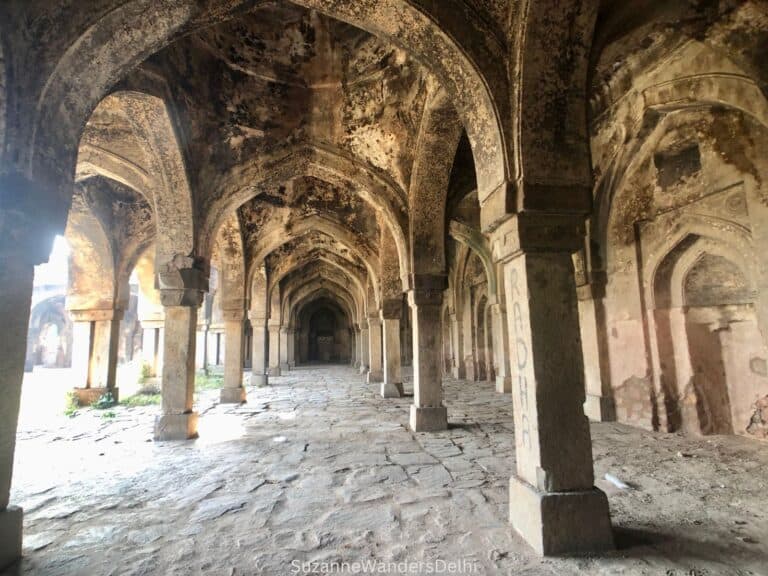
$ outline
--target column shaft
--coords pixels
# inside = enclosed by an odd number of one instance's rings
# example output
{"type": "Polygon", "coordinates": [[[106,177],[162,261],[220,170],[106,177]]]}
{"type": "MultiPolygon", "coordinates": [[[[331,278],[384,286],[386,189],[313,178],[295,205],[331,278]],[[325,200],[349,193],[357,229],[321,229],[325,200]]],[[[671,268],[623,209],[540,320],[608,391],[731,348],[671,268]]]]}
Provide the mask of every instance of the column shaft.
{"type": "Polygon", "coordinates": [[[492,306],[494,357],[495,355],[497,371],[495,376],[496,382],[496,391],[500,393],[510,393],[512,389],[512,380],[510,368],[509,339],[509,333],[505,310],[499,303],[492,306]]]}
{"type": "Polygon", "coordinates": [[[287,337],[287,347],[288,365],[289,369],[294,368],[296,365],[295,355],[296,333],[295,329],[289,329],[287,337]]]}
{"type": "Polygon", "coordinates": [[[368,330],[367,326],[363,326],[360,331],[361,335],[361,361],[359,370],[361,374],[367,374],[369,367],[369,339],[368,330]]]}
{"type": "Polygon", "coordinates": [[[225,403],[233,403],[238,404],[246,401],[246,394],[243,385],[243,345],[244,341],[243,310],[229,310],[223,312],[226,344],[225,345],[224,385],[220,393],[220,402],[225,403]]]}
{"type": "Polygon", "coordinates": [[[415,431],[433,431],[447,429],[447,411],[443,404],[441,356],[442,352],[440,323],[444,277],[438,277],[434,279],[435,289],[412,290],[409,294],[409,302],[412,310],[414,401],[410,414],[410,426],[415,431]]]}
{"type": "Polygon", "coordinates": [[[269,376],[280,376],[281,372],[280,367],[280,329],[279,325],[269,325],[269,376]]]}
{"type": "Polygon", "coordinates": [[[266,319],[256,316],[252,314],[250,318],[253,330],[252,343],[252,361],[251,386],[264,386],[268,385],[267,344],[268,340],[268,336],[266,319]]]}
{"type": "Polygon", "coordinates": [[[400,330],[400,322],[399,318],[383,318],[384,379],[381,388],[381,393],[384,398],[395,397],[401,397],[403,394],[403,389],[401,371],[401,353],[400,330]]]}
{"type": "Polygon", "coordinates": [[[175,440],[193,438],[197,436],[197,414],[193,412],[194,379],[197,314],[197,306],[166,306],[165,311],[164,346],[162,374],[162,413],[155,421],[155,439],[160,440],[175,440]]]}
{"type": "Polygon", "coordinates": [[[9,505],[15,446],[22,387],[33,282],[33,265],[22,261],[13,254],[8,257],[0,259],[0,283],[3,287],[3,293],[0,299],[0,322],[3,326],[4,340],[3,353],[0,357],[0,387],[4,393],[0,405],[0,570],[22,556],[22,527],[23,513],[21,508],[9,505]]]}
{"type": "Polygon", "coordinates": [[[288,372],[289,368],[288,354],[289,342],[289,331],[287,327],[280,327],[280,368],[281,372],[288,372]]]}
{"type": "Polygon", "coordinates": [[[382,354],[382,333],[381,320],[378,318],[368,318],[369,350],[369,354],[370,366],[367,379],[369,383],[378,383],[383,381],[382,354]]]}

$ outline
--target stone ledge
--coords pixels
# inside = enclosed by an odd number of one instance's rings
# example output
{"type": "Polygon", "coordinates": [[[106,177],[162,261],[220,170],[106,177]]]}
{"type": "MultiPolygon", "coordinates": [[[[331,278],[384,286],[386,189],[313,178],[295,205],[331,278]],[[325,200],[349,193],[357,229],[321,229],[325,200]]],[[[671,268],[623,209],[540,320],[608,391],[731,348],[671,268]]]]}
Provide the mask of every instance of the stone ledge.
{"type": "Polygon", "coordinates": [[[427,432],[438,431],[447,429],[447,408],[443,406],[437,407],[419,407],[411,404],[410,411],[410,427],[415,432],[427,432]]]}
{"type": "Polygon", "coordinates": [[[0,570],[9,566],[21,558],[22,552],[22,537],[23,511],[20,507],[14,506],[9,506],[4,510],[0,511],[0,570]]]}
{"type": "Polygon", "coordinates": [[[563,492],[540,492],[524,481],[514,476],[510,480],[509,500],[510,504],[510,523],[528,544],[540,555],[575,555],[615,549],[607,499],[603,492],[596,488],[585,491],[563,492]]]}

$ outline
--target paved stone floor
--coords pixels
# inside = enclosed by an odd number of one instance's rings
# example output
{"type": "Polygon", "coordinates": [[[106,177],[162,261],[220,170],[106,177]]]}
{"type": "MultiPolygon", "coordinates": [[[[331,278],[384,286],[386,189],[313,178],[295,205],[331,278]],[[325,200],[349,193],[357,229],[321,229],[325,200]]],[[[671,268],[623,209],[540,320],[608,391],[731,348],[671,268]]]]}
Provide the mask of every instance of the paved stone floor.
{"type": "Polygon", "coordinates": [[[24,560],[11,574],[82,575],[143,574],[280,575],[305,573],[299,562],[365,561],[373,559],[391,562],[437,560],[462,562],[463,573],[541,575],[604,574],[723,575],[768,574],[768,445],[740,438],[686,439],[676,435],[654,434],[615,424],[593,425],[597,482],[609,495],[620,550],[600,558],[546,559],[536,558],[507,525],[507,483],[514,461],[510,396],[498,396],[490,385],[447,380],[445,384],[451,430],[430,434],[412,434],[406,427],[410,398],[383,400],[348,367],[299,368],[263,389],[249,389],[249,404],[238,408],[215,405],[215,391],[200,395],[200,440],[184,443],[155,443],[150,440],[155,408],[118,408],[106,419],[94,411],[26,426],[20,429],[12,501],[26,508],[24,560]],[[633,485],[633,490],[619,490],[602,480],[607,470],[633,485]]]}

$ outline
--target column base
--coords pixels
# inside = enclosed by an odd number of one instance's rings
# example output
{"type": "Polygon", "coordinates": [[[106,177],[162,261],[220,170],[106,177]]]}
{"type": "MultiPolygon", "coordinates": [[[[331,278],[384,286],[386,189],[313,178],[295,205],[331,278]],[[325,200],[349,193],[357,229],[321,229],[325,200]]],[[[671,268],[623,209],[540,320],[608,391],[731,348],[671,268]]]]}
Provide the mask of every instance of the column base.
{"type": "Polygon", "coordinates": [[[22,557],[22,539],[23,511],[20,507],[14,506],[9,506],[4,510],[0,511],[0,570],[9,566],[22,557]]]}
{"type": "Polygon", "coordinates": [[[496,376],[496,391],[499,393],[511,393],[512,389],[512,382],[511,377],[496,376]]]}
{"type": "Polygon", "coordinates": [[[438,431],[447,429],[447,411],[446,407],[419,407],[411,404],[410,411],[410,426],[413,432],[427,432],[438,431]]]}
{"type": "Polygon", "coordinates": [[[383,381],[383,373],[381,372],[371,372],[369,371],[367,375],[367,382],[370,383],[379,383],[383,381]]]}
{"type": "Polygon", "coordinates": [[[603,492],[596,488],[591,490],[570,492],[541,492],[519,478],[513,476],[510,481],[509,501],[510,505],[510,522],[515,529],[539,555],[564,555],[603,551],[614,549],[614,543],[607,498],[603,492]]]}
{"type": "Polygon", "coordinates": [[[381,384],[381,396],[384,398],[399,398],[404,395],[403,384],[401,383],[387,383],[385,382],[381,384]]]}
{"type": "Polygon", "coordinates": [[[290,369],[290,365],[287,363],[282,363],[281,362],[280,367],[281,372],[288,372],[290,369]]]}
{"type": "Polygon", "coordinates": [[[365,375],[368,371],[368,367],[364,365],[360,365],[359,368],[359,373],[363,375],[365,375]]]}
{"type": "Polygon", "coordinates": [[[155,421],[154,439],[157,441],[165,441],[193,439],[198,437],[197,429],[198,415],[195,411],[182,414],[163,414],[157,417],[155,421]]]}
{"type": "Polygon", "coordinates": [[[587,394],[584,404],[584,410],[585,414],[591,421],[600,422],[611,422],[616,421],[616,413],[614,399],[606,396],[593,395],[587,394]]]}
{"type": "Polygon", "coordinates": [[[115,403],[119,402],[119,389],[117,388],[97,387],[99,388],[74,388],[73,391],[76,398],[80,406],[90,406],[94,404],[103,396],[109,392],[111,393],[115,403]]]}
{"type": "Polygon", "coordinates": [[[244,388],[240,387],[241,388],[222,388],[220,391],[220,403],[225,404],[241,404],[246,402],[246,392],[244,388]]]}
{"type": "Polygon", "coordinates": [[[296,363],[294,362],[289,362],[288,365],[289,369],[294,369],[296,365],[296,363]]]}
{"type": "Polygon", "coordinates": [[[281,371],[279,366],[269,367],[269,376],[279,377],[281,375],[281,371]]]}
{"type": "Polygon", "coordinates": [[[264,374],[253,374],[253,372],[250,376],[250,385],[257,387],[263,387],[268,386],[268,375],[264,374]]]}

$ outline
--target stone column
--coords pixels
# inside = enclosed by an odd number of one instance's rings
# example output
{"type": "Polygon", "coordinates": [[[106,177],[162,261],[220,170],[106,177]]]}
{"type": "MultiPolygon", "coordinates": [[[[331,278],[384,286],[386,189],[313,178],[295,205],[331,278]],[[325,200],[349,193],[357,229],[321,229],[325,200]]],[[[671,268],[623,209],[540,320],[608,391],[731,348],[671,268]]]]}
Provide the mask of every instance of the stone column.
{"type": "Polygon", "coordinates": [[[497,370],[495,377],[496,383],[496,391],[500,393],[510,393],[512,389],[512,380],[510,368],[509,341],[509,335],[505,308],[501,304],[497,303],[492,305],[493,333],[493,349],[497,370]]]}
{"type": "Polygon", "coordinates": [[[368,317],[369,348],[369,354],[370,366],[367,378],[368,383],[378,383],[383,381],[382,356],[382,321],[377,317],[368,317]]]}
{"type": "Polygon", "coordinates": [[[289,328],[283,325],[280,329],[280,369],[281,373],[287,373],[289,369],[288,351],[289,347],[289,328]]]}
{"type": "Polygon", "coordinates": [[[269,323],[269,376],[280,376],[281,372],[280,367],[280,325],[269,323]]]}
{"type": "Polygon", "coordinates": [[[6,237],[6,223],[0,222],[0,284],[2,292],[0,299],[0,322],[3,328],[3,352],[0,356],[0,385],[3,395],[0,405],[0,570],[21,557],[23,510],[19,507],[9,505],[9,500],[14,458],[15,445],[25,360],[27,334],[33,284],[33,265],[44,260],[42,256],[34,260],[30,258],[29,248],[6,237]]]}
{"type": "Polygon", "coordinates": [[[412,313],[414,401],[410,411],[410,425],[413,431],[434,431],[447,429],[447,412],[443,402],[441,357],[442,353],[441,336],[441,316],[443,292],[447,283],[445,276],[414,275],[413,282],[414,287],[408,294],[412,313]]]}
{"type": "Polygon", "coordinates": [[[464,379],[466,374],[461,343],[462,343],[462,338],[460,320],[455,312],[449,314],[450,319],[452,343],[452,353],[453,359],[452,376],[456,379],[464,379]]]}
{"type": "Polygon", "coordinates": [[[198,323],[196,350],[196,368],[205,371],[207,374],[208,368],[208,346],[209,324],[208,322],[198,323]]]}
{"type": "Polygon", "coordinates": [[[143,331],[142,338],[142,358],[143,362],[150,366],[150,376],[155,377],[162,374],[164,338],[164,320],[142,320],[141,323],[143,331]]]}
{"type": "Polygon", "coordinates": [[[354,326],[354,335],[355,339],[354,341],[355,349],[354,362],[354,366],[357,370],[361,367],[362,351],[362,340],[360,327],[357,323],[354,326]]]}
{"type": "Polygon", "coordinates": [[[369,367],[369,339],[367,323],[362,325],[360,331],[361,341],[361,360],[359,370],[360,374],[367,374],[369,367]]]}
{"type": "Polygon", "coordinates": [[[74,391],[81,405],[91,405],[107,393],[111,394],[114,400],[118,401],[118,390],[116,386],[116,375],[120,324],[123,314],[123,310],[107,309],[95,310],[69,310],[73,323],[73,370],[82,387],[75,387],[74,391]]]}
{"type": "Polygon", "coordinates": [[[197,437],[197,415],[193,410],[197,316],[198,309],[208,288],[208,277],[201,269],[193,267],[195,263],[192,258],[185,258],[184,263],[187,267],[177,267],[170,265],[159,276],[161,292],[161,301],[165,310],[164,359],[162,373],[162,413],[155,420],[155,440],[179,440],[197,437]]]}
{"type": "Polygon", "coordinates": [[[246,401],[246,393],[243,384],[243,359],[244,313],[242,309],[236,310],[224,310],[222,314],[224,323],[224,332],[226,341],[225,348],[224,377],[223,387],[220,392],[220,403],[240,404],[246,401]]]}
{"type": "Polygon", "coordinates": [[[403,388],[401,372],[400,318],[402,313],[402,304],[399,299],[392,302],[385,301],[381,311],[383,327],[383,347],[384,359],[383,382],[381,386],[381,394],[383,398],[402,397],[403,393],[403,388]]]}
{"type": "Polygon", "coordinates": [[[287,338],[287,347],[288,365],[289,369],[293,369],[296,365],[295,354],[296,332],[293,328],[289,328],[287,338]]]}
{"type": "Polygon", "coordinates": [[[260,387],[268,385],[267,344],[268,333],[267,330],[267,321],[264,317],[251,312],[249,316],[253,330],[252,341],[252,362],[251,385],[260,387]]]}
{"type": "Polygon", "coordinates": [[[539,554],[559,554],[601,550],[614,547],[606,495],[593,486],[594,477],[589,423],[583,412],[584,392],[582,359],[572,253],[578,250],[583,233],[581,217],[517,215],[504,222],[494,233],[494,254],[503,264],[512,363],[516,372],[513,384],[513,397],[516,452],[516,472],[510,480],[510,521],[515,528],[539,554]]]}
{"type": "Polygon", "coordinates": [[[593,282],[577,287],[580,328],[581,332],[586,396],[584,407],[585,414],[592,420],[600,422],[605,421],[612,421],[616,419],[614,402],[609,388],[608,379],[602,376],[607,373],[607,349],[599,326],[604,326],[604,282],[593,282]]]}

